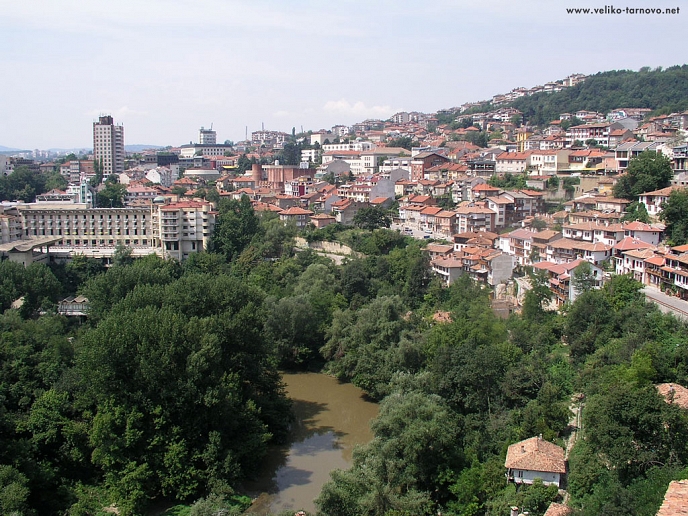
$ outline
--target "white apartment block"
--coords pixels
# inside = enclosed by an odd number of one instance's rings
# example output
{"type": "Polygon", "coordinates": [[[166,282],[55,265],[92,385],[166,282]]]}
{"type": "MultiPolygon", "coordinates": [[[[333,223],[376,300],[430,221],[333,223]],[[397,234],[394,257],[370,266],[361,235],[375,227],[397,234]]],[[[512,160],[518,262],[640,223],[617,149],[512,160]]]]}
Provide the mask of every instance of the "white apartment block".
{"type": "Polygon", "coordinates": [[[176,174],[173,174],[170,168],[164,167],[157,167],[153,169],[148,170],[145,177],[150,181],[155,184],[159,184],[164,187],[168,188],[172,186],[173,182],[176,178],[176,174]]]}
{"type": "Polygon", "coordinates": [[[340,151],[350,151],[363,152],[371,150],[376,147],[373,142],[365,141],[361,141],[359,142],[331,144],[333,143],[321,145],[323,152],[340,151]]]}
{"type": "Polygon", "coordinates": [[[122,125],[115,125],[112,116],[101,116],[98,122],[93,122],[93,149],[94,161],[98,163],[102,161],[103,171],[103,178],[105,179],[112,174],[121,174],[124,170],[124,160],[125,156],[124,141],[124,129],[122,125]]]}
{"type": "Polygon", "coordinates": [[[21,222],[19,218],[15,216],[4,214],[0,212],[0,242],[2,244],[17,240],[21,238],[22,232],[21,222]]]}
{"type": "Polygon", "coordinates": [[[311,163],[315,163],[319,160],[322,153],[321,149],[305,149],[301,151],[301,162],[311,163]]]}
{"type": "Polygon", "coordinates": [[[336,135],[337,136],[342,137],[346,136],[351,133],[351,129],[349,126],[343,125],[336,125],[332,127],[332,133],[336,135]]]}
{"type": "Polygon", "coordinates": [[[251,140],[253,145],[283,145],[288,134],[278,131],[262,130],[260,131],[255,131],[251,133],[251,140]]]}
{"type": "Polygon", "coordinates": [[[206,129],[202,126],[199,131],[199,144],[204,145],[214,145],[217,143],[216,138],[216,132],[211,129],[206,129]]]}
{"type": "Polygon", "coordinates": [[[172,204],[153,204],[149,206],[117,208],[91,208],[85,204],[62,204],[32,203],[17,206],[23,239],[33,239],[53,237],[59,240],[51,248],[51,252],[67,257],[82,255],[97,258],[111,258],[118,244],[132,248],[134,256],[157,254],[162,257],[183,260],[192,253],[201,251],[207,247],[215,225],[215,213],[209,203],[197,201],[185,201],[172,204]]]}
{"type": "Polygon", "coordinates": [[[231,146],[223,144],[187,144],[180,147],[180,158],[192,158],[197,155],[207,156],[211,157],[218,156],[224,156],[226,151],[231,150],[231,146]]]}

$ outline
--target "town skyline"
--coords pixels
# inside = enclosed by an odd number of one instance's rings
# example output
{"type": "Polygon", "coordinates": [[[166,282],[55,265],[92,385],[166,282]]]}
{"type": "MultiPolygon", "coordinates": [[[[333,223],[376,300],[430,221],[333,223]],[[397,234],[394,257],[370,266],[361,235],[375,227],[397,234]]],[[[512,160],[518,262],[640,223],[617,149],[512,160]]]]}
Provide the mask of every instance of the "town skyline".
{"type": "MultiPolygon", "coordinates": [[[[674,44],[683,14],[655,16],[591,16],[567,14],[564,5],[527,0],[517,5],[498,0],[478,5],[440,1],[427,5],[349,2],[325,6],[303,2],[290,3],[289,8],[276,3],[218,2],[209,0],[191,5],[185,2],[105,3],[85,7],[69,0],[48,7],[36,1],[6,5],[0,17],[0,42],[5,50],[0,59],[4,70],[30,70],[35,74],[10,73],[0,86],[0,110],[3,114],[0,145],[17,148],[90,148],[92,122],[105,113],[124,125],[126,142],[155,145],[180,145],[196,139],[198,127],[214,125],[219,139],[236,141],[261,128],[284,131],[316,130],[373,118],[385,119],[398,111],[431,112],[484,99],[520,86],[528,87],[579,73],[588,75],[607,70],[665,67],[687,62],[688,51],[674,44]],[[632,34],[643,34],[649,45],[631,45],[632,34]],[[604,36],[604,53],[593,42],[604,36]],[[617,44],[609,45],[610,33],[617,37],[617,44]]],[[[656,7],[676,7],[668,1],[658,1],[656,7]]]]}

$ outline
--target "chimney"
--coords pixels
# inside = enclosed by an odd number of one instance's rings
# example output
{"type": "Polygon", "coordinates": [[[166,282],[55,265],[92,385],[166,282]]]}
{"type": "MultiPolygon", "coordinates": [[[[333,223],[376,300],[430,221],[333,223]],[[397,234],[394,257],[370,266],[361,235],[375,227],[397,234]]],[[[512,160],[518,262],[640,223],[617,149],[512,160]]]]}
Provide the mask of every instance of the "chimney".
{"type": "Polygon", "coordinates": [[[263,177],[263,170],[261,165],[259,164],[253,164],[252,167],[252,178],[254,181],[254,188],[258,188],[259,187],[259,183],[262,181],[263,177]]]}

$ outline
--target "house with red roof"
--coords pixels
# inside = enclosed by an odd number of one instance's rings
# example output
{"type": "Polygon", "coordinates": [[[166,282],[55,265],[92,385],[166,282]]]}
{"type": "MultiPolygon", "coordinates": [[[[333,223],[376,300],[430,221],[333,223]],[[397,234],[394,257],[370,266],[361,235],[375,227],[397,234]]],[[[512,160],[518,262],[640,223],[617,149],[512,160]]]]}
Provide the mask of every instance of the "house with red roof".
{"type": "Polygon", "coordinates": [[[663,502],[656,516],[684,516],[688,515],[688,480],[681,480],[677,481],[671,481],[664,496],[663,502]]]}
{"type": "Polygon", "coordinates": [[[450,161],[448,157],[436,152],[422,152],[413,157],[411,164],[411,179],[416,180],[425,179],[425,172],[429,169],[441,165],[450,161]]]}
{"type": "Polygon", "coordinates": [[[504,191],[499,188],[491,186],[484,182],[472,185],[470,198],[466,200],[472,201],[500,195],[504,191]]]}
{"type": "Polygon", "coordinates": [[[523,229],[518,229],[506,234],[500,235],[499,240],[500,249],[507,254],[513,256],[519,265],[529,265],[532,261],[530,257],[532,248],[533,236],[537,235],[537,232],[523,229]]]}
{"type": "Polygon", "coordinates": [[[568,263],[580,258],[590,262],[592,265],[598,265],[610,258],[612,255],[612,246],[598,242],[594,243],[564,238],[548,242],[546,252],[547,260],[559,264],[568,263]]]}
{"type": "Polygon", "coordinates": [[[543,516],[568,516],[572,513],[572,509],[565,505],[554,502],[552,502],[543,516]]]}
{"type": "Polygon", "coordinates": [[[458,207],[454,210],[457,214],[456,219],[456,228],[459,233],[471,231],[494,231],[496,214],[495,212],[486,207],[484,203],[470,203],[458,207]]]}
{"type": "Polygon", "coordinates": [[[651,217],[657,217],[662,210],[662,204],[668,200],[672,191],[681,189],[681,187],[675,186],[669,186],[669,187],[645,193],[639,195],[639,202],[643,204],[651,217]]]}
{"type": "Polygon", "coordinates": [[[504,152],[498,155],[495,160],[495,173],[500,174],[521,174],[525,172],[527,167],[531,165],[531,157],[532,151],[527,151],[523,152],[504,152]]]}
{"type": "Polygon", "coordinates": [[[306,226],[310,221],[311,216],[314,214],[312,211],[301,208],[297,206],[293,206],[278,213],[280,220],[286,223],[291,222],[295,224],[297,228],[302,228],[306,226]]]}
{"type": "Polygon", "coordinates": [[[532,484],[537,477],[542,480],[545,485],[555,485],[559,487],[562,479],[566,472],[566,465],[564,449],[539,437],[532,438],[513,444],[508,447],[505,465],[507,469],[507,478],[510,482],[526,484],[532,484]]]}
{"type": "Polygon", "coordinates": [[[624,236],[643,241],[653,245],[659,245],[664,229],[663,224],[648,224],[637,221],[628,223],[624,223],[622,227],[624,232],[624,236]]]}

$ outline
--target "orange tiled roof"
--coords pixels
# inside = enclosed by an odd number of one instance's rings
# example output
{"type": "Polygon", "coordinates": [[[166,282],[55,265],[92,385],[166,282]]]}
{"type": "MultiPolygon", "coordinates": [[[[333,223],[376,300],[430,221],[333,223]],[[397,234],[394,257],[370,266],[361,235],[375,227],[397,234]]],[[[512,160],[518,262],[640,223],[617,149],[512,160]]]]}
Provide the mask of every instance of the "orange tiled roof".
{"type": "Polygon", "coordinates": [[[684,516],[688,515],[688,480],[682,480],[678,481],[672,481],[669,485],[662,504],[656,516],[684,516]]]}
{"type": "Polygon", "coordinates": [[[505,468],[544,472],[549,472],[562,474],[566,472],[564,453],[564,449],[539,437],[533,437],[509,446],[505,463],[505,468]]]}
{"type": "Polygon", "coordinates": [[[656,386],[657,390],[664,398],[667,403],[672,403],[684,409],[688,409],[688,389],[680,385],[673,383],[664,383],[656,386]]]}
{"type": "Polygon", "coordinates": [[[553,502],[550,505],[547,510],[544,514],[544,516],[567,516],[571,513],[571,509],[565,505],[553,502]]]}

